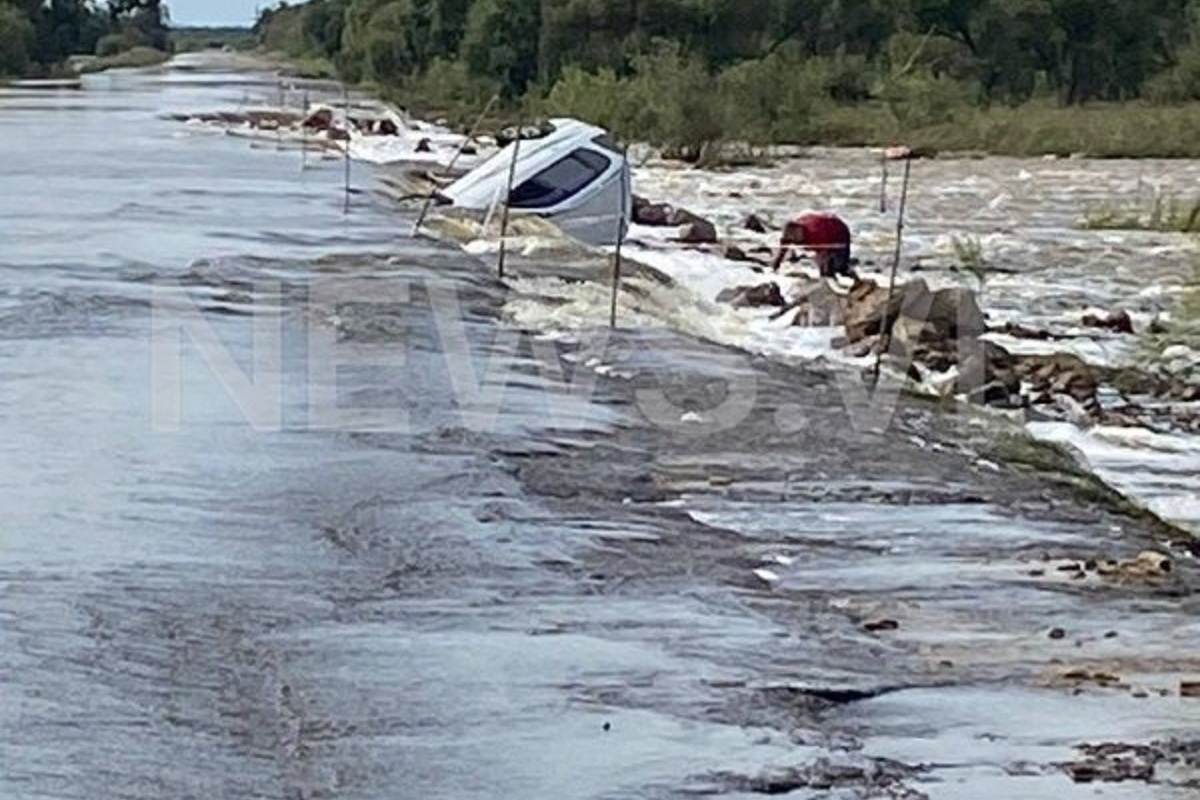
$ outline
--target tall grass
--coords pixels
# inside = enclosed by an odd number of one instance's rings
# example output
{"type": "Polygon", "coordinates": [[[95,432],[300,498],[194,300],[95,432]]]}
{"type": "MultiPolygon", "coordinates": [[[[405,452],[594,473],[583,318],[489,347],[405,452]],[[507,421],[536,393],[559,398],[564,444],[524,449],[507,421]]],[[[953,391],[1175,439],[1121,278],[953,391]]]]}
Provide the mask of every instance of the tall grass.
{"type": "Polygon", "coordinates": [[[1165,195],[1157,190],[1149,204],[1106,204],[1088,210],[1084,222],[1084,228],[1094,230],[1135,230],[1180,233],[1200,233],[1200,199],[1182,199],[1165,195]]]}

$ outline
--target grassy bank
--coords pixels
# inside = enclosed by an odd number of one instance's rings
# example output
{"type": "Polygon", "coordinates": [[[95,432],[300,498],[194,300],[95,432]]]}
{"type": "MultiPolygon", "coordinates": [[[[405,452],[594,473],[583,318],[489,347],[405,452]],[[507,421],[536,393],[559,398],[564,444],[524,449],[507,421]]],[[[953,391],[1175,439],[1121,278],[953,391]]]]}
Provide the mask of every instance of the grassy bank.
{"type": "MultiPolygon", "coordinates": [[[[1035,100],[1016,107],[998,106],[986,108],[927,97],[918,91],[901,103],[872,100],[846,104],[823,100],[774,106],[774,97],[752,105],[763,112],[747,111],[743,94],[735,84],[692,90],[668,69],[650,67],[648,80],[567,77],[548,92],[536,91],[497,110],[497,120],[507,123],[549,115],[575,116],[597,122],[630,141],[644,141],[685,152],[718,151],[724,143],[741,142],[760,148],[774,144],[814,146],[881,147],[904,143],[922,155],[973,153],[1013,157],[1078,156],[1097,158],[1200,159],[1200,102],[1163,106],[1140,102],[1061,106],[1052,100],[1035,100]]],[[[419,77],[385,90],[390,99],[423,114],[445,118],[462,127],[473,122],[494,90],[486,81],[472,80],[460,65],[444,64],[419,77]]]]}
{"type": "Polygon", "coordinates": [[[1049,102],[1032,102],[1021,106],[986,109],[967,108],[954,111],[947,122],[918,125],[908,130],[886,118],[883,113],[862,109],[852,110],[849,115],[865,117],[858,136],[833,135],[843,141],[861,139],[858,143],[878,145],[901,140],[921,152],[976,151],[997,155],[1027,157],[1079,155],[1096,158],[1200,158],[1200,138],[1191,133],[1200,126],[1200,102],[1166,107],[1137,103],[1061,107],[1049,102]],[[873,116],[874,122],[864,120],[873,116]]]}

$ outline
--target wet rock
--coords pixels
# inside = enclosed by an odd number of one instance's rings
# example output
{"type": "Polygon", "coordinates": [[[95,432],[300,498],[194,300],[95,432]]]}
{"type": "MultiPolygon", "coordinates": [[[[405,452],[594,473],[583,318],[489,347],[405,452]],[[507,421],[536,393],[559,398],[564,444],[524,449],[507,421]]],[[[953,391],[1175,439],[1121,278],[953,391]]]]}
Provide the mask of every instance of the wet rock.
{"type": "Polygon", "coordinates": [[[1143,570],[1148,574],[1167,574],[1172,572],[1173,566],[1172,560],[1169,556],[1153,551],[1142,551],[1129,566],[1129,570],[1143,570]]]}
{"type": "Polygon", "coordinates": [[[872,335],[891,331],[891,327],[902,317],[922,323],[908,328],[909,338],[925,342],[977,337],[986,331],[986,324],[974,292],[966,288],[950,288],[931,292],[924,280],[918,279],[896,287],[889,301],[887,288],[870,281],[860,281],[851,289],[844,302],[845,331],[853,342],[872,335]]]}
{"type": "Polygon", "coordinates": [[[526,140],[542,138],[553,131],[552,125],[546,121],[541,124],[534,126],[530,125],[524,126],[519,129],[515,126],[509,126],[496,133],[494,137],[496,143],[499,148],[503,148],[520,138],[522,140],[526,140]]]}
{"type": "Polygon", "coordinates": [[[303,122],[303,127],[317,131],[329,131],[333,126],[333,122],[334,118],[332,110],[325,108],[321,108],[309,115],[303,122]]]}
{"type": "Polygon", "coordinates": [[[916,770],[906,765],[881,759],[871,759],[861,763],[837,763],[825,758],[819,758],[813,764],[797,768],[773,769],[754,776],[748,776],[725,772],[712,776],[711,780],[726,793],[734,792],[773,795],[787,795],[806,789],[826,793],[830,791],[851,792],[855,796],[886,797],[902,799],[923,797],[905,786],[903,782],[916,776],[916,770]]]}
{"type": "Polygon", "coordinates": [[[1094,684],[1106,688],[1111,688],[1120,685],[1121,681],[1118,676],[1102,671],[1093,671],[1085,669],[1074,669],[1061,674],[1061,680],[1075,685],[1086,684],[1094,684]]]}
{"type": "Polygon", "coordinates": [[[752,286],[740,286],[722,291],[716,298],[718,302],[726,302],[736,307],[784,307],[786,303],[779,286],[773,282],[752,286]]]}
{"type": "Polygon", "coordinates": [[[723,255],[728,260],[740,262],[747,262],[752,260],[741,248],[735,245],[727,245],[724,250],[723,255]]]}
{"type": "Polygon", "coordinates": [[[433,150],[430,140],[427,138],[422,138],[417,144],[415,148],[415,152],[422,153],[431,153],[433,150]]]}
{"type": "Polygon", "coordinates": [[[1090,763],[1077,763],[1066,766],[1066,770],[1074,782],[1079,783],[1089,783],[1095,781],[1099,773],[1095,766],[1090,763]]]}
{"type": "Polygon", "coordinates": [[[1066,632],[1061,628],[1053,628],[1048,635],[1051,640],[1061,640],[1066,638],[1066,632]]]}
{"type": "Polygon", "coordinates": [[[898,287],[889,300],[887,287],[871,281],[858,281],[842,301],[843,321],[847,337],[851,343],[885,332],[885,316],[887,332],[899,317],[901,308],[908,302],[916,303],[925,300],[931,303],[931,298],[927,285],[920,280],[898,287]]]}
{"type": "Polygon", "coordinates": [[[765,222],[755,214],[750,214],[743,223],[743,227],[752,232],[759,233],[767,233],[769,229],[765,222]]]}
{"type": "Polygon", "coordinates": [[[1134,334],[1134,329],[1132,321],[1127,311],[1119,310],[1102,317],[1090,314],[1084,316],[1081,322],[1082,326],[1107,330],[1117,333],[1126,334],[1134,334]]]}
{"type": "Polygon", "coordinates": [[[271,110],[262,110],[258,111],[249,111],[245,113],[246,121],[252,126],[266,130],[273,130],[294,125],[301,120],[299,115],[293,111],[271,110]]]}
{"type": "Polygon", "coordinates": [[[1180,686],[1180,697],[1193,699],[1200,698],[1200,681],[1181,681],[1180,686]]]}
{"type": "Polygon", "coordinates": [[[1049,395],[1067,395],[1080,403],[1090,411],[1099,410],[1099,402],[1097,396],[1098,382],[1096,376],[1088,365],[1075,355],[1059,353],[1052,355],[1030,355],[1018,357],[1015,362],[1015,374],[1031,384],[1034,393],[1045,393],[1049,395]]]}
{"type": "Polygon", "coordinates": [[[1008,322],[997,331],[999,332],[1020,339],[1045,341],[1055,338],[1050,332],[1043,329],[1036,329],[1027,327],[1018,323],[1008,322]]]}
{"type": "Polygon", "coordinates": [[[633,199],[632,219],[634,223],[647,226],[663,227],[670,226],[674,213],[674,208],[668,203],[653,203],[642,197],[635,195],[633,199]]]}
{"type": "Polygon", "coordinates": [[[1150,783],[1155,779],[1157,765],[1161,762],[1175,760],[1168,753],[1168,745],[1161,743],[1149,745],[1132,745],[1108,743],[1096,745],[1084,745],[1078,748],[1084,757],[1073,763],[1062,765],[1065,772],[1077,783],[1119,783],[1133,781],[1150,783]]]}
{"type": "Polygon", "coordinates": [[[872,632],[894,631],[899,629],[900,625],[896,620],[888,619],[884,619],[865,623],[863,626],[864,630],[872,632]]]}
{"type": "Polygon", "coordinates": [[[968,338],[977,337],[985,333],[987,329],[986,320],[974,291],[965,287],[953,287],[938,290],[933,293],[933,299],[927,324],[935,327],[940,334],[944,333],[949,338],[968,338]]]}
{"type": "Polygon", "coordinates": [[[392,119],[384,119],[379,122],[377,133],[384,136],[399,136],[399,131],[398,127],[392,119]]]}
{"type": "Polygon", "coordinates": [[[686,244],[714,244],[718,242],[716,227],[711,222],[696,217],[691,221],[684,224],[676,241],[686,244]]]}
{"type": "Polygon", "coordinates": [[[1016,370],[1016,359],[1004,348],[994,343],[976,339],[959,342],[958,365],[959,373],[956,379],[955,392],[960,395],[966,395],[970,401],[990,405],[1010,405],[1019,394],[1021,382],[1016,370]]]}
{"type": "Polygon", "coordinates": [[[1167,394],[1169,398],[1185,402],[1195,402],[1200,401],[1200,385],[1190,384],[1177,381],[1173,383],[1167,394]]]}

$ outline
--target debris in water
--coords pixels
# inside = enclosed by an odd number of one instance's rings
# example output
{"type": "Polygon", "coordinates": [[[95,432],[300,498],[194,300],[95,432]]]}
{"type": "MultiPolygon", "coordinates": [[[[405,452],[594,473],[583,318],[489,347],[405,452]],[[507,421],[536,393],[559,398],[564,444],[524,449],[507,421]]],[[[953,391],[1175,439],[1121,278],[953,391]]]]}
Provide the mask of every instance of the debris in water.
{"type": "Polygon", "coordinates": [[[871,632],[890,631],[898,630],[900,626],[897,620],[887,619],[864,623],[864,629],[871,632]]]}
{"type": "Polygon", "coordinates": [[[764,568],[760,568],[753,571],[756,576],[765,582],[770,583],[777,583],[782,579],[774,572],[764,568]]]}

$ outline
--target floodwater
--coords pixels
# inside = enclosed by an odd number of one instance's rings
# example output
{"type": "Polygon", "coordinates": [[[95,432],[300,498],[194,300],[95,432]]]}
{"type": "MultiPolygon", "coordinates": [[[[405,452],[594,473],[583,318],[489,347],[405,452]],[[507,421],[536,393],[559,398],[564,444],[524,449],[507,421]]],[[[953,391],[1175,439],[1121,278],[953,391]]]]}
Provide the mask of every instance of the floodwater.
{"type": "Polygon", "coordinates": [[[370,192],[370,168],[354,165],[350,211],[344,214],[343,163],[281,147],[191,129],[160,117],[269,99],[277,84],[265,73],[167,69],[88,76],[83,92],[0,94],[0,375],[0,795],[6,798],[636,798],[793,796],[851,798],[1093,797],[1096,784],[1075,784],[1062,768],[1083,744],[1160,742],[1154,780],[1103,784],[1104,796],[1161,800],[1194,796],[1196,700],[1180,696],[1180,682],[1200,677],[1195,562],[1145,523],[1118,515],[1091,495],[991,456],[992,424],[907,400],[879,433],[843,377],[819,365],[782,365],[652,325],[551,336],[507,326],[506,305],[558,301],[496,280],[493,261],[407,234],[411,223],[370,192]],[[1124,581],[1059,570],[1057,559],[1128,558],[1150,548],[1173,556],[1172,572],[1124,581]]]}

